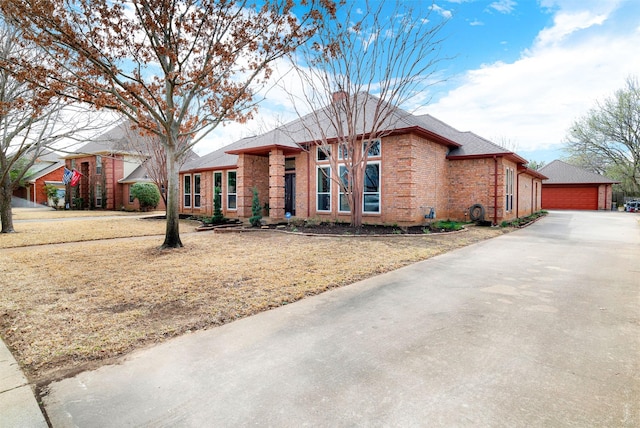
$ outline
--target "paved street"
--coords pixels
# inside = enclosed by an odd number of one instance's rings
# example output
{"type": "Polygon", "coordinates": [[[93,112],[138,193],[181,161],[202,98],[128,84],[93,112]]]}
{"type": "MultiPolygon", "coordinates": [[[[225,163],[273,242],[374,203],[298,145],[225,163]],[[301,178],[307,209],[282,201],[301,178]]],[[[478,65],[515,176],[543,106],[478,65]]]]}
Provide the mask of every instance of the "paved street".
{"type": "Polygon", "coordinates": [[[627,213],[556,211],[530,227],[386,274],[214,329],[190,334],[130,355],[120,364],[103,368],[52,384],[44,403],[53,427],[202,426],[228,427],[251,426],[294,427],[410,426],[579,427],[640,427],[640,215],[627,213]]]}

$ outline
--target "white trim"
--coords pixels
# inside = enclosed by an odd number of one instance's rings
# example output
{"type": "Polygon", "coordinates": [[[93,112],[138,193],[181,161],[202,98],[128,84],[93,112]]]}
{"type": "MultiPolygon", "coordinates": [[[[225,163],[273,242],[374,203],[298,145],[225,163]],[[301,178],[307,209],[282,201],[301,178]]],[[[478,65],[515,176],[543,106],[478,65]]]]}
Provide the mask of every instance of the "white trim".
{"type": "Polygon", "coordinates": [[[194,172],[193,177],[193,181],[192,185],[193,185],[192,191],[193,199],[193,207],[196,208],[201,208],[201,200],[202,182],[202,178],[200,173],[196,174],[194,172]],[[200,189],[201,190],[196,193],[196,177],[198,177],[199,185],[200,189]],[[198,201],[197,205],[196,202],[197,199],[198,201]],[[196,199],[196,195],[197,196],[199,197],[196,199]]]}
{"type": "Polygon", "coordinates": [[[381,213],[382,197],[381,183],[382,181],[382,174],[381,161],[379,160],[367,162],[367,167],[370,165],[378,165],[378,175],[377,192],[365,192],[366,174],[366,168],[365,170],[365,174],[363,186],[362,211],[363,215],[366,214],[371,214],[373,215],[381,213]],[[375,195],[378,195],[378,211],[365,211],[365,195],[375,195]]]}
{"type": "Polygon", "coordinates": [[[183,175],[182,186],[182,199],[183,207],[186,208],[191,208],[192,206],[192,191],[191,174],[185,174],[183,175]],[[187,181],[185,180],[188,178],[189,189],[189,193],[186,192],[186,185],[187,181]],[[187,194],[189,197],[189,204],[185,203],[187,194]]]}
{"type": "Polygon", "coordinates": [[[224,171],[212,171],[212,181],[213,179],[212,186],[212,209],[214,208],[215,200],[215,186],[216,188],[215,180],[216,174],[220,174],[220,207],[221,211],[225,209],[225,198],[223,197],[224,191],[224,171]]]}
{"type": "Polygon", "coordinates": [[[226,197],[227,205],[227,210],[232,211],[237,211],[238,202],[237,193],[237,170],[228,170],[227,173],[227,193],[226,197]],[[235,174],[235,192],[230,192],[229,182],[230,183],[229,177],[231,173],[235,174]],[[235,196],[235,208],[229,207],[229,197],[231,196],[235,196]]]}
{"type": "Polygon", "coordinates": [[[316,169],[316,211],[325,213],[326,212],[331,212],[332,208],[332,193],[331,170],[331,165],[319,165],[316,169]],[[320,177],[321,173],[328,181],[328,192],[319,192],[318,186],[320,177]],[[326,210],[319,208],[319,195],[329,195],[329,208],[326,210]],[[329,170],[327,174],[321,172],[321,169],[329,170]]]}

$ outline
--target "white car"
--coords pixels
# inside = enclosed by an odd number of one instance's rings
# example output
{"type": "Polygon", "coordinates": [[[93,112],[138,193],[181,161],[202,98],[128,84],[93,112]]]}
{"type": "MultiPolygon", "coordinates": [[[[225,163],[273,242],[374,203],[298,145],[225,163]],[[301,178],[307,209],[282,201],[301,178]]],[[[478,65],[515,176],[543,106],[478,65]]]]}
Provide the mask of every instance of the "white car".
{"type": "Polygon", "coordinates": [[[640,212],[640,200],[634,200],[627,202],[625,205],[625,211],[628,212],[640,212]]]}

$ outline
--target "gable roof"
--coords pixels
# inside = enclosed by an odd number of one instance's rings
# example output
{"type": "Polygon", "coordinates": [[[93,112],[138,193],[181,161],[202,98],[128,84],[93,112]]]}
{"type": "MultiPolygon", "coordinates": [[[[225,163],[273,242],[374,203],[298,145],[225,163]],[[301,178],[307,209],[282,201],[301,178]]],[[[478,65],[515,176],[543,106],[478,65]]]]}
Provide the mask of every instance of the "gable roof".
{"type": "Polygon", "coordinates": [[[86,144],[77,149],[74,153],[65,157],[66,159],[89,155],[112,154],[121,154],[140,155],[129,145],[129,136],[133,134],[138,134],[131,128],[130,121],[126,120],[119,123],[106,132],[94,138],[86,144]]]}
{"type": "Polygon", "coordinates": [[[548,179],[543,181],[543,184],[616,184],[620,182],[608,178],[599,174],[594,173],[573,165],[567,163],[560,160],[555,160],[539,169],[538,172],[548,177],[548,179]]]}
{"type": "Polygon", "coordinates": [[[38,179],[55,170],[64,166],[64,161],[59,154],[50,150],[45,150],[38,157],[25,175],[24,180],[28,182],[34,182],[38,179]]]}

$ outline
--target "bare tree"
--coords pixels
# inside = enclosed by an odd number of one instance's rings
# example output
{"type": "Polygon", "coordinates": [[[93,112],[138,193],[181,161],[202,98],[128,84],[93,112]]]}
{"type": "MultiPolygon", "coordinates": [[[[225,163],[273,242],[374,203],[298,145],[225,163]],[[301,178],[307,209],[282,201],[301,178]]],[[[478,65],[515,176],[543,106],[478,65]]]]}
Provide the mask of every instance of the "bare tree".
{"type": "Polygon", "coordinates": [[[314,144],[304,147],[308,150],[321,150],[330,162],[333,174],[326,178],[337,182],[348,205],[352,226],[359,227],[362,223],[363,203],[365,186],[375,186],[374,180],[368,179],[367,174],[376,174],[368,163],[369,154],[379,149],[379,140],[396,128],[397,107],[411,102],[423,106],[429,99],[427,88],[434,83],[438,63],[443,60],[439,53],[443,39],[439,35],[446,21],[430,22],[435,16],[430,7],[423,11],[407,7],[404,2],[398,1],[394,5],[389,2],[367,2],[365,11],[356,5],[344,9],[335,24],[323,27],[312,47],[303,51],[302,58],[295,58],[293,62],[303,82],[303,91],[290,92],[302,123],[314,144]]]}
{"type": "MultiPolygon", "coordinates": [[[[128,148],[131,152],[137,152],[142,160],[142,166],[148,176],[158,188],[162,199],[167,208],[167,196],[166,189],[168,188],[167,157],[165,147],[158,136],[140,132],[137,128],[133,128],[129,126],[125,128],[128,148]]],[[[197,156],[190,148],[183,149],[184,146],[190,146],[189,141],[180,141],[178,152],[181,154],[177,162],[178,169],[186,162],[197,156]]]]}
{"type": "Polygon", "coordinates": [[[640,87],[637,78],[628,77],[624,88],[616,91],[613,96],[599,102],[585,115],[574,123],[569,132],[568,141],[565,146],[565,151],[569,156],[567,161],[600,174],[606,174],[621,181],[625,191],[634,194],[640,193],[640,87]]]}
{"type": "Polygon", "coordinates": [[[178,218],[179,201],[178,164],[182,150],[190,148],[221,122],[230,120],[245,121],[255,110],[253,87],[264,83],[271,76],[270,63],[297,48],[314,34],[318,25],[335,15],[334,0],[265,0],[258,6],[247,0],[42,0],[35,2],[9,1],[0,2],[0,11],[19,25],[27,37],[47,49],[61,67],[46,67],[13,57],[8,67],[12,72],[32,76],[33,81],[54,88],[60,81],[72,88],[63,92],[66,96],[103,108],[117,109],[145,132],[158,137],[165,149],[168,175],[167,198],[167,223],[163,248],[181,247],[178,218]],[[179,143],[186,139],[191,142],[182,148],[179,143]],[[69,77],[60,76],[60,69],[68,73],[69,77]]]}
{"type": "MultiPolygon", "coordinates": [[[[87,110],[79,106],[71,106],[53,92],[44,89],[10,73],[5,69],[0,68],[0,214],[2,226],[2,233],[15,233],[11,203],[13,192],[42,153],[61,140],[72,138],[75,133],[88,127],[82,115],[76,114],[87,110]]],[[[24,41],[19,30],[3,22],[0,26],[0,64],[13,56],[19,56],[35,63],[47,61],[44,53],[33,45],[24,41]]]]}

